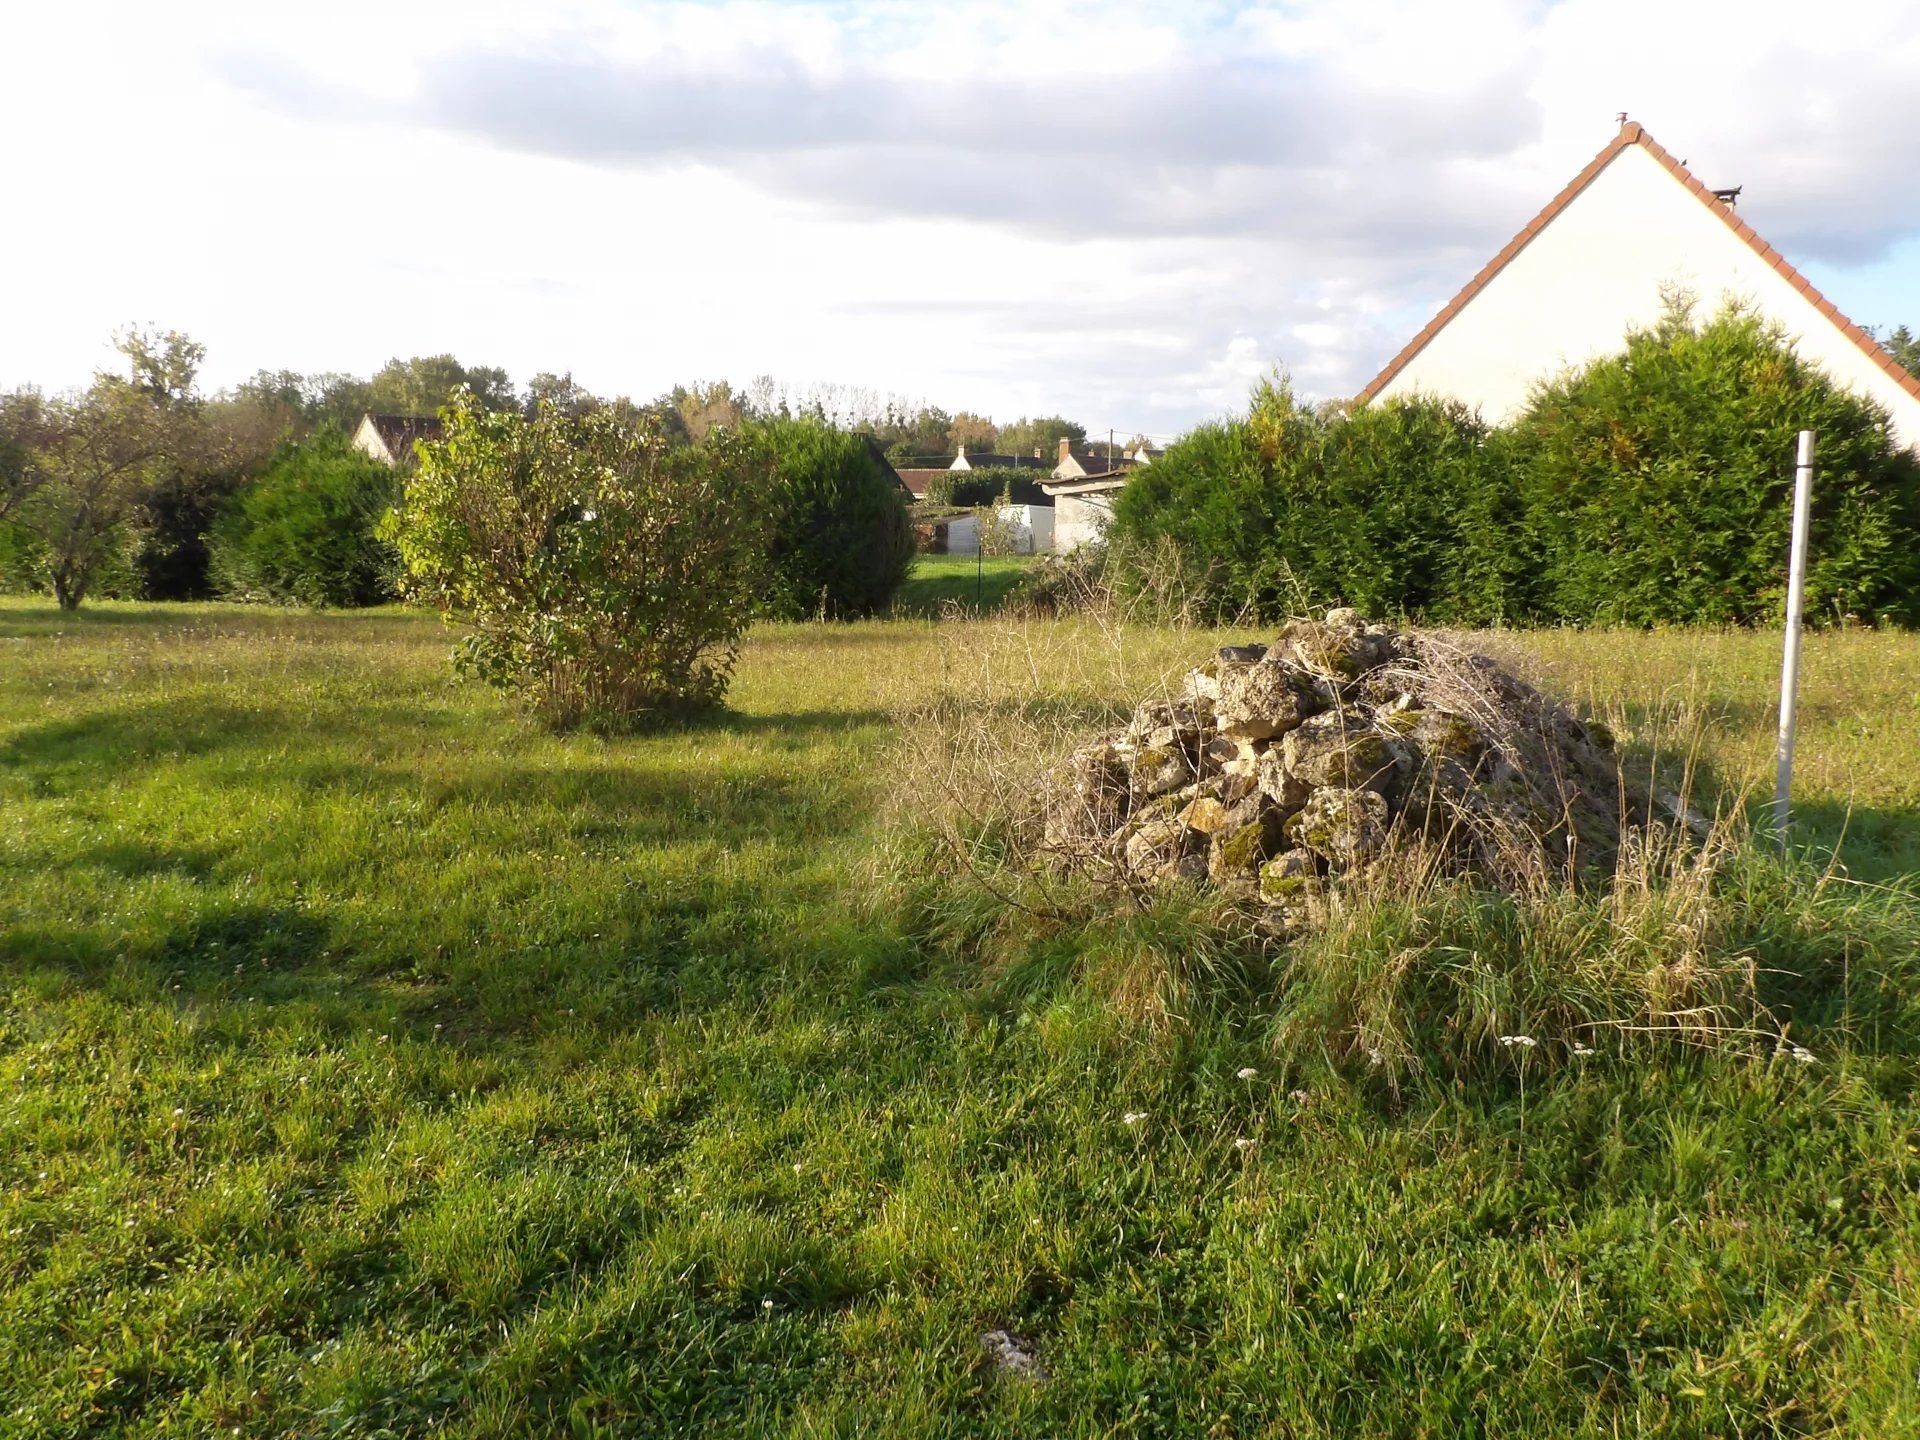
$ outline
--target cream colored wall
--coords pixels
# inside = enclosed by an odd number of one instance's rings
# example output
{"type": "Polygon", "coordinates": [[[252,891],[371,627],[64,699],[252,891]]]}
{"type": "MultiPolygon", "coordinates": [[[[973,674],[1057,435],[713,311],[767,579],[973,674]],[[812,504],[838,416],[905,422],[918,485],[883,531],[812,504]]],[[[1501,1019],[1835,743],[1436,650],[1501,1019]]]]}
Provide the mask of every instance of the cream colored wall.
{"type": "Polygon", "coordinates": [[[394,459],[369,418],[364,417],[354,432],[350,442],[352,446],[372,458],[388,464],[394,463],[394,459]]]}
{"type": "Polygon", "coordinates": [[[1624,150],[1478,293],[1380,392],[1383,397],[1431,391],[1476,403],[1488,420],[1500,422],[1522,406],[1533,380],[1621,349],[1625,329],[1659,317],[1663,282],[1689,290],[1709,314],[1727,295],[1749,301],[1765,316],[1782,322],[1805,356],[1821,364],[1836,380],[1888,408],[1901,443],[1920,445],[1920,401],[1906,392],[1641,146],[1624,150]]]}
{"type": "Polygon", "coordinates": [[[1112,514],[1112,494],[1096,494],[1092,495],[1059,495],[1055,499],[1052,550],[1063,553],[1100,538],[1112,514]]]}

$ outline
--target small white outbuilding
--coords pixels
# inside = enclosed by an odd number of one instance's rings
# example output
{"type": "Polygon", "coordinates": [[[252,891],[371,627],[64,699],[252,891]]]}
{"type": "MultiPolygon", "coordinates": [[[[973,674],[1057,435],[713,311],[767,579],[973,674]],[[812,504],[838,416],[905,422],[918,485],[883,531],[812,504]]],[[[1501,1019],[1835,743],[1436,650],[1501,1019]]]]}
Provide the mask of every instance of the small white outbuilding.
{"type": "Polygon", "coordinates": [[[1738,191],[1708,189],[1639,125],[1623,118],[1618,135],[1392,359],[1362,392],[1363,399],[1422,393],[1448,395],[1474,405],[1495,424],[1522,408],[1535,381],[1622,349],[1627,330],[1657,321],[1668,292],[1684,292],[1710,312],[1732,298],[1782,326],[1801,352],[1840,383],[1889,410],[1896,439],[1920,447],[1920,383],[1737,216],[1738,191]]]}

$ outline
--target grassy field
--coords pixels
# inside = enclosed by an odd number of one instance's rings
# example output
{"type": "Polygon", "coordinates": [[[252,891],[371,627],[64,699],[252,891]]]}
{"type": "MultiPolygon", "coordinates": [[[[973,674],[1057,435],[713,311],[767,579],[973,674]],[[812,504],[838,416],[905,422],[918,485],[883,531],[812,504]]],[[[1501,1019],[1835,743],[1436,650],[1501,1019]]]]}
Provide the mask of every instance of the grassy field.
{"type": "Polygon", "coordinates": [[[894,606],[899,616],[924,618],[938,615],[944,605],[954,605],[989,612],[998,608],[1022,575],[1036,562],[1033,556],[976,557],[972,555],[920,555],[894,606]]]}
{"type": "MultiPolygon", "coordinates": [[[[771,627],[753,633],[727,717],[673,733],[613,741],[540,734],[486,691],[451,681],[439,624],[405,612],[318,617],[220,606],[93,606],[75,618],[7,600],[0,635],[0,1435],[86,1435],[1905,1435],[1920,1428],[1920,1123],[1914,1051],[1897,1037],[1806,1034],[1812,1064],[1764,1053],[1617,1057],[1383,1097],[1328,1070],[1284,1065],[1231,1009],[1147,1033],[1083,982],[1083,938],[1044,933],[1018,986],[970,964],[964,939],[888,896],[899,730],[934,693],[967,696],[990,726],[1000,702],[1041,693],[1070,713],[1105,713],[1207,648],[1207,636],[970,622],[771,627]],[[998,1374],[980,1337],[1004,1327],[1034,1349],[1045,1382],[998,1374]]],[[[1920,636],[1838,633],[1809,640],[1801,747],[1803,839],[1842,848],[1863,895],[1908,887],[1920,860],[1920,636]]],[[[1680,702],[1713,717],[1704,760],[1731,786],[1767,773],[1776,638],[1749,634],[1490,636],[1569,692],[1620,707],[1649,735],[1680,702]]]]}

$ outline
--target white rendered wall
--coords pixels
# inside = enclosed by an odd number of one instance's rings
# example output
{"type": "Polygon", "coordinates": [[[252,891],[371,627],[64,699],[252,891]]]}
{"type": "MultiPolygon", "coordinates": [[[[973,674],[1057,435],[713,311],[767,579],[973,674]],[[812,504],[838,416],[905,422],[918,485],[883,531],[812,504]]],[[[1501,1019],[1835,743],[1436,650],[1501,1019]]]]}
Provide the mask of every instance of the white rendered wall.
{"type": "Polygon", "coordinates": [[[1015,553],[1032,554],[1052,550],[1055,514],[1055,507],[1035,505],[1011,505],[1000,508],[997,512],[1001,520],[1012,524],[1015,553]]]}
{"type": "Polygon", "coordinates": [[[1100,539],[1112,514],[1111,495],[1061,495],[1056,498],[1052,539],[1052,547],[1056,552],[1063,553],[1100,539]]]}
{"type": "Polygon", "coordinates": [[[1437,392],[1477,405],[1487,420],[1499,423],[1524,405],[1532,382],[1623,348],[1625,330],[1659,318],[1663,283],[1690,291],[1704,320],[1729,296],[1751,302],[1761,315],[1782,323],[1804,357],[1821,365],[1835,380],[1889,409],[1896,437],[1909,447],[1920,443],[1920,400],[1908,393],[1639,144],[1627,146],[1380,390],[1381,397],[1437,392]]]}

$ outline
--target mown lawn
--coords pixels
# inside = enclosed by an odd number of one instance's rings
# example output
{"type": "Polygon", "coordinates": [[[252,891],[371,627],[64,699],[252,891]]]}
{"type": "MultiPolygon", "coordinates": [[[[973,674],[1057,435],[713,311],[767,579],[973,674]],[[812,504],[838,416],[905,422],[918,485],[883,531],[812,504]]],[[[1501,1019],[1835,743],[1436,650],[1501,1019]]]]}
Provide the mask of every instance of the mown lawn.
{"type": "MultiPolygon", "coordinates": [[[[452,682],[438,622],[402,612],[316,617],[218,606],[97,606],[72,619],[21,601],[0,606],[0,1434],[85,1435],[1900,1435],[1920,1426],[1920,1110],[1909,1048],[1835,1033],[1809,1038],[1817,1063],[1733,1054],[1544,1068],[1520,1085],[1434,1085],[1395,1102],[1321,1072],[1284,1071],[1229,1012],[1149,1035],[1074,980],[1075,936],[1057,934],[1054,979],[997,984],[927,918],[885,902],[895,728],[982,645],[1006,656],[1063,638],[968,622],[769,627],[752,636],[728,718],[669,734],[613,741],[543,736],[486,691],[452,682]],[[1000,1327],[1032,1346],[1044,1383],[997,1374],[980,1337],[1000,1327]]],[[[1898,888],[1920,862],[1920,637],[1851,633],[1809,642],[1801,751],[1807,838],[1844,841],[1856,878],[1898,888]]],[[[1624,706],[1651,731],[1679,696],[1715,717],[1705,761],[1729,784],[1767,771],[1776,637],[1551,633],[1507,638],[1570,691],[1624,706]]],[[[1034,684],[1091,713],[1206,649],[1206,637],[1134,631],[1109,669],[1005,671],[1007,695],[1034,684]]]]}
{"type": "Polygon", "coordinates": [[[916,558],[913,569],[895,601],[895,614],[905,617],[929,617],[939,615],[943,606],[955,605],[972,610],[990,612],[999,608],[1018,581],[1037,560],[1034,556],[921,555],[916,558]]]}

